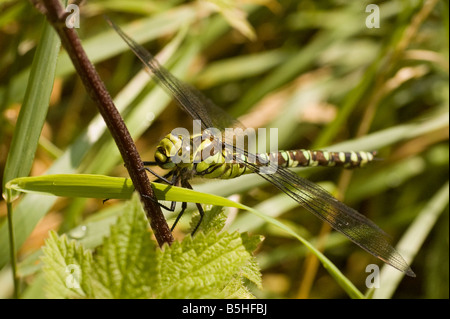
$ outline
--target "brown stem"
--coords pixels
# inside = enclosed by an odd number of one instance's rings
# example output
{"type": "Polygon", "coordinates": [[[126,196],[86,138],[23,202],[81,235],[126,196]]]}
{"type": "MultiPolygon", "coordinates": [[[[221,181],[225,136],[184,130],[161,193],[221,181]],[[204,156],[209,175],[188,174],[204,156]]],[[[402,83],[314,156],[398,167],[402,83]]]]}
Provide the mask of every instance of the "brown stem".
{"type": "Polygon", "coordinates": [[[150,225],[160,246],[166,243],[170,245],[174,240],[160,207],[155,199],[151,185],[136,147],[123,120],[115,106],[103,82],[88,58],[81,44],[77,34],[73,28],[66,28],[65,21],[66,13],[59,0],[43,0],[46,17],[55,29],[61,39],[62,44],[68,53],[77,72],[81,78],[84,85],[88,93],[96,104],[106,124],[114,139],[121,154],[131,179],[137,191],[140,195],[146,214],[150,221],[150,225]]]}

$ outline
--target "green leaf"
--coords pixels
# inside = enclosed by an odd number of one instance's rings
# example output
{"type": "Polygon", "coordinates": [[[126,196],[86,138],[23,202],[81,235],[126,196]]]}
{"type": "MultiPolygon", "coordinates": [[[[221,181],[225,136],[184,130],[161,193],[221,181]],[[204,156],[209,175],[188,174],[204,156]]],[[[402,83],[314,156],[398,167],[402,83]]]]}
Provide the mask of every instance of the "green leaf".
{"type": "MultiPolygon", "coordinates": [[[[255,260],[250,260],[250,262],[242,269],[241,276],[245,278],[256,285],[260,289],[262,289],[262,279],[259,266],[255,260]]],[[[264,238],[263,236],[257,235],[250,235],[246,232],[241,233],[241,237],[243,244],[246,248],[249,253],[253,253],[258,247],[264,238]]]]}
{"type": "Polygon", "coordinates": [[[111,227],[110,237],[105,239],[103,245],[97,252],[95,258],[96,266],[94,270],[102,292],[101,298],[150,298],[152,291],[152,277],[156,277],[156,243],[150,240],[151,232],[150,234],[148,223],[137,196],[135,196],[126,209],[126,213],[120,216],[116,224],[111,227]]]}
{"type": "Polygon", "coordinates": [[[248,289],[244,284],[240,278],[236,277],[231,280],[225,287],[222,291],[222,295],[224,299],[255,299],[255,297],[248,289]]]}
{"type": "Polygon", "coordinates": [[[204,234],[200,232],[193,238],[188,236],[181,242],[175,242],[169,247],[165,247],[161,256],[160,269],[161,282],[159,298],[190,298],[219,297],[220,290],[228,283],[230,279],[244,267],[252,257],[244,247],[239,232],[218,234],[211,232],[204,234]]]}
{"type": "MultiPolygon", "coordinates": [[[[223,208],[219,206],[214,206],[209,210],[205,211],[204,213],[203,219],[197,231],[202,231],[200,232],[206,233],[210,231],[214,231],[218,232],[222,230],[225,225],[226,219],[227,217],[225,213],[223,208]]],[[[190,224],[190,228],[192,232],[198,224],[200,220],[200,214],[196,213],[192,218],[190,224]]]]}
{"type": "Polygon", "coordinates": [[[66,236],[58,237],[53,232],[44,249],[44,271],[46,275],[48,296],[52,298],[204,298],[220,297],[252,298],[253,296],[244,284],[244,278],[250,278],[260,288],[260,274],[249,247],[256,247],[259,236],[252,237],[234,232],[217,234],[215,229],[205,234],[200,232],[194,237],[188,236],[181,242],[176,242],[160,250],[155,241],[151,239],[147,221],[138,197],[134,196],[115,225],[111,226],[110,236],[104,239],[103,245],[97,250],[94,256],[75,241],[68,241],[66,236]],[[69,269],[75,269],[80,288],[73,288],[68,285],[69,269]]]}
{"type": "Polygon", "coordinates": [[[82,246],[73,241],[68,242],[65,235],[59,238],[53,232],[44,249],[43,261],[45,265],[44,270],[46,275],[48,295],[51,298],[147,298],[151,296],[153,282],[150,278],[156,276],[156,243],[150,239],[148,224],[137,196],[129,204],[123,215],[119,217],[117,223],[111,227],[111,236],[105,239],[103,245],[97,252],[93,261],[90,251],[86,252],[82,246]],[[77,278],[81,278],[81,289],[67,288],[67,269],[77,269],[77,278]]]}
{"type": "Polygon", "coordinates": [[[92,293],[91,273],[92,271],[92,256],[90,251],[85,249],[74,241],[68,241],[65,235],[58,237],[56,233],[52,231],[46,242],[46,246],[43,248],[44,256],[42,260],[45,266],[43,268],[47,284],[46,289],[48,298],[74,298],[76,299],[89,297],[92,293]]]}

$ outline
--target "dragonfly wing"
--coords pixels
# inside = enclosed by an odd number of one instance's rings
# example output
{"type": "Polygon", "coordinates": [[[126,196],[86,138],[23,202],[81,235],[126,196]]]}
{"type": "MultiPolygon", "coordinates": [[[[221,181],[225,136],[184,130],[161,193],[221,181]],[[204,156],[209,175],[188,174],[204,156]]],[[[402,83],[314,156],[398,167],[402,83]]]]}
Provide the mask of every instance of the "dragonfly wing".
{"type": "Polygon", "coordinates": [[[181,81],[174,76],[159,63],[154,56],[143,47],[132,39],[110,20],[106,20],[116,31],[128,45],[145,66],[147,71],[178,103],[177,104],[195,120],[200,120],[202,124],[202,129],[211,128],[216,128],[223,131],[225,128],[244,127],[240,122],[232,117],[206,97],[199,91],[193,87],[181,81]],[[214,114],[213,118],[209,114],[214,114]]]}
{"type": "Polygon", "coordinates": [[[330,224],[333,228],[343,234],[356,244],[371,254],[388,264],[410,276],[416,276],[403,258],[388,241],[388,237],[384,231],[379,228],[376,224],[361,214],[336,199],[320,186],[295,174],[291,171],[285,168],[270,163],[266,166],[262,166],[254,164],[248,161],[248,153],[245,151],[239,151],[246,156],[236,157],[236,161],[241,162],[253,171],[274,185],[316,216],[330,224]],[[268,174],[264,173],[263,167],[273,172],[273,174],[268,174]]]}

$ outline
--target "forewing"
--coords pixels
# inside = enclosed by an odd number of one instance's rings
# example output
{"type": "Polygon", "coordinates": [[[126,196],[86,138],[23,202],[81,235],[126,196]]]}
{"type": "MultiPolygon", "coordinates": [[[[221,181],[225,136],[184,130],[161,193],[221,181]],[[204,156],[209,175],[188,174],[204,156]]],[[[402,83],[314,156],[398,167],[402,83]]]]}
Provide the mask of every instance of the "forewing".
{"type": "Polygon", "coordinates": [[[361,214],[336,199],[320,186],[301,177],[289,170],[270,162],[265,166],[258,165],[249,161],[249,154],[245,151],[237,149],[236,153],[244,154],[244,156],[236,156],[236,161],[244,164],[250,169],[274,185],[316,216],[330,224],[333,228],[343,234],[356,244],[371,254],[397,269],[411,276],[415,276],[413,272],[401,255],[389,244],[387,235],[373,222],[361,214]],[[273,172],[273,174],[265,174],[263,168],[273,172]]]}
{"type": "Polygon", "coordinates": [[[108,22],[122,38],[141,61],[145,65],[146,69],[161,86],[178,102],[177,104],[195,120],[200,120],[202,124],[202,129],[211,128],[216,128],[222,131],[226,128],[244,127],[240,122],[232,117],[206,97],[199,91],[193,87],[179,80],[163,67],[159,63],[153,55],[123,32],[120,28],[111,21],[107,19],[108,22]],[[209,114],[214,114],[213,118],[209,114]]]}

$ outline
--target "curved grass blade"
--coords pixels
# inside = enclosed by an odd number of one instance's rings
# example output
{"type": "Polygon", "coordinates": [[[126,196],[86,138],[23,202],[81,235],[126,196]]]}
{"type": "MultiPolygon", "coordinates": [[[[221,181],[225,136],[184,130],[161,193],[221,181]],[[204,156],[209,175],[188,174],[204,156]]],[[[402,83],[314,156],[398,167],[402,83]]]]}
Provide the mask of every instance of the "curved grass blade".
{"type": "Polygon", "coordinates": [[[21,108],[5,167],[2,185],[4,185],[10,180],[17,177],[29,175],[41,132],[47,113],[49,104],[50,96],[53,86],[56,64],[60,46],[60,40],[53,28],[44,20],[43,32],[41,42],[37,49],[28,81],[24,102],[21,108]]]}
{"type": "Polygon", "coordinates": [[[47,175],[32,177],[15,178],[6,184],[6,188],[26,193],[38,193],[46,195],[69,197],[75,197],[98,198],[104,199],[108,198],[113,199],[130,199],[134,189],[131,179],[111,177],[101,175],[79,174],[56,174],[54,175],[47,175]]]}
{"type": "MultiPolygon", "coordinates": [[[[113,177],[101,175],[87,174],[56,174],[31,177],[23,177],[14,179],[6,184],[6,188],[16,191],[27,193],[37,193],[46,195],[68,197],[77,197],[107,199],[130,199],[134,191],[134,187],[130,178],[113,177]]],[[[157,199],[162,200],[171,201],[201,203],[211,205],[233,207],[244,209],[244,206],[227,199],[219,196],[201,193],[193,190],[164,184],[152,182],[157,199]]]]}

